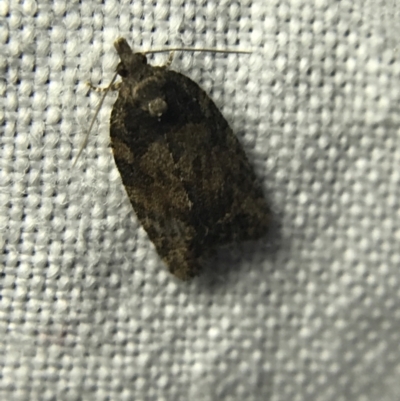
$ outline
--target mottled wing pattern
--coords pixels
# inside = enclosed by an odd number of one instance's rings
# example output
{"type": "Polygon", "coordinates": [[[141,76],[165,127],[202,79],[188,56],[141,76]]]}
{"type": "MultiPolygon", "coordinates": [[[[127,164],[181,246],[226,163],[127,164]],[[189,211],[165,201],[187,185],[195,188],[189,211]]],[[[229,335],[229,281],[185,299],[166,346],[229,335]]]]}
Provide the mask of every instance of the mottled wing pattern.
{"type": "Polygon", "coordinates": [[[181,113],[184,117],[183,125],[179,124],[175,128],[166,133],[167,142],[175,164],[175,168],[193,205],[191,212],[192,218],[198,225],[197,232],[201,233],[197,241],[207,246],[214,244],[218,246],[236,241],[256,239],[265,234],[270,221],[270,213],[265,201],[262,191],[251,166],[239,141],[218,109],[210,98],[198,85],[188,78],[171,70],[164,90],[167,96],[169,109],[175,114],[181,113]],[[184,110],[180,99],[185,99],[184,110]]]}
{"type": "Polygon", "coordinates": [[[253,171],[239,142],[213,102],[197,84],[181,74],[158,67],[153,67],[154,73],[148,83],[152,87],[146,92],[146,82],[140,86],[133,97],[131,91],[121,90],[112,112],[111,121],[111,137],[115,160],[130,200],[139,219],[160,255],[166,262],[171,272],[181,279],[187,279],[196,275],[200,269],[199,259],[216,247],[235,241],[257,239],[266,232],[270,217],[262,192],[253,171]],[[144,108],[140,99],[141,90],[144,94],[161,92],[168,107],[159,119],[150,115],[144,108]]]}

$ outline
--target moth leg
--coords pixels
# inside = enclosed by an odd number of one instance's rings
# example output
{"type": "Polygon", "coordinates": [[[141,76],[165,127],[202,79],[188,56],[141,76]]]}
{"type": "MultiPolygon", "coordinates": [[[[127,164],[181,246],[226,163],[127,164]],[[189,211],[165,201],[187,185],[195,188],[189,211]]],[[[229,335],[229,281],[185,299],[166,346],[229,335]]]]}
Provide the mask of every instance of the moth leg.
{"type": "Polygon", "coordinates": [[[90,89],[97,92],[104,92],[108,90],[111,91],[117,91],[120,89],[122,82],[118,82],[114,83],[109,87],[97,87],[93,85],[89,82],[86,82],[87,86],[89,86],[90,89]]]}
{"type": "Polygon", "coordinates": [[[174,50],[173,52],[172,50],[169,54],[169,56],[165,64],[164,65],[165,68],[169,68],[173,61],[175,54],[174,50]]]}

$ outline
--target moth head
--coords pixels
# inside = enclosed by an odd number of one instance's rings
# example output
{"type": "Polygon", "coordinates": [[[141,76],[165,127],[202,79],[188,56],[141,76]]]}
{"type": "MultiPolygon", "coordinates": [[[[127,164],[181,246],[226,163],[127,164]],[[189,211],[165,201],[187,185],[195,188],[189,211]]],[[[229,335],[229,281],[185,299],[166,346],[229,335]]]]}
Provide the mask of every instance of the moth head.
{"type": "Polygon", "coordinates": [[[131,48],[127,42],[124,38],[119,38],[113,43],[116,49],[121,60],[117,67],[117,73],[123,78],[127,77],[131,73],[140,74],[140,71],[147,67],[147,59],[145,55],[141,53],[134,53],[131,48]]]}

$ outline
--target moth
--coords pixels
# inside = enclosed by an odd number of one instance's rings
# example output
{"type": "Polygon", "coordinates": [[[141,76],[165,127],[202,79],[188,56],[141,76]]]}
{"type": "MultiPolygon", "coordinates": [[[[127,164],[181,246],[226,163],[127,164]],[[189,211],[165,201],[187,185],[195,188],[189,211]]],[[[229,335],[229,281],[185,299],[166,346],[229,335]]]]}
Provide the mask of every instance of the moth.
{"type": "Polygon", "coordinates": [[[186,76],[169,69],[169,64],[157,67],[149,65],[145,54],[133,51],[125,39],[120,38],[113,43],[120,58],[116,73],[122,78],[117,99],[112,110],[110,122],[110,133],[112,150],[124,187],[138,218],[170,272],[180,279],[187,280],[199,274],[204,259],[208,257],[219,247],[240,241],[256,240],[264,236],[270,224],[271,214],[265,201],[261,187],[239,141],[210,97],[194,82],[186,76]]]}

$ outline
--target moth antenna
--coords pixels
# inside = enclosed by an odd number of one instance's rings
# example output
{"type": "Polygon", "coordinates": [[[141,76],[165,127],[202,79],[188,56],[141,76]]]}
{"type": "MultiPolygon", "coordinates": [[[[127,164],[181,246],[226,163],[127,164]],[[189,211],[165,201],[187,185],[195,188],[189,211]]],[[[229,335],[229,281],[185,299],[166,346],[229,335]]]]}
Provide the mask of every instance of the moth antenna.
{"type": "Polygon", "coordinates": [[[88,142],[89,136],[102,105],[104,101],[106,96],[110,90],[113,84],[117,77],[118,73],[115,73],[110,83],[106,89],[98,105],[94,115],[92,119],[88,130],[82,143],[77,155],[74,160],[73,165],[72,163],[72,168],[74,168],[79,158],[82,153],[88,142]]]}
{"type": "Polygon", "coordinates": [[[249,54],[253,53],[251,51],[241,50],[220,49],[204,48],[198,48],[182,47],[178,47],[176,48],[158,49],[141,52],[143,54],[151,54],[167,52],[181,51],[200,52],[225,53],[226,54],[249,54]]]}

